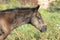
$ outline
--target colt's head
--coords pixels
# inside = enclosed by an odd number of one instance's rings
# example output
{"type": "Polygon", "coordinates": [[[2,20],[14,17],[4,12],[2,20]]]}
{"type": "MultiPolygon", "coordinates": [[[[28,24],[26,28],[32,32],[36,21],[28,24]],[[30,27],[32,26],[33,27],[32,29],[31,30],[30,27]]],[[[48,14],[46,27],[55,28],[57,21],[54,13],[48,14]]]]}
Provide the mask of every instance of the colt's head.
{"type": "Polygon", "coordinates": [[[44,22],[42,18],[40,13],[37,11],[35,15],[34,13],[34,17],[33,15],[31,22],[36,28],[42,32],[45,32],[47,30],[47,26],[44,22]]]}

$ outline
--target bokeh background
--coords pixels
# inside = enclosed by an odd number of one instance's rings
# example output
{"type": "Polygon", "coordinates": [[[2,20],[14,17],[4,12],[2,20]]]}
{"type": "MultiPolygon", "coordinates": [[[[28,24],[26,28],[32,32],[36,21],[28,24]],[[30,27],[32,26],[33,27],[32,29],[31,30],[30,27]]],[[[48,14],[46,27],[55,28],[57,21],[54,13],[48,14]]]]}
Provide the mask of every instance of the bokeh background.
{"type": "MultiPolygon", "coordinates": [[[[33,26],[31,24],[25,24],[25,25],[23,25],[13,30],[11,33],[7,38],[6,40],[60,40],[60,0],[38,0],[38,3],[40,6],[39,10],[38,10],[41,14],[44,21],[47,24],[47,31],[42,33],[42,32],[41,32],[33,26]]],[[[6,9],[16,8],[16,7],[20,7],[21,8],[21,7],[34,7],[36,5],[33,3],[33,5],[29,5],[29,4],[24,4],[24,2],[23,2],[23,5],[21,4],[21,0],[0,0],[0,10],[6,10],[6,9]]],[[[33,0],[33,2],[37,0],[33,0]]],[[[26,0],[30,2],[29,0],[26,0]]],[[[24,0],[23,0],[24,1],[24,0]]],[[[31,4],[32,4],[32,3],[31,4]]]]}

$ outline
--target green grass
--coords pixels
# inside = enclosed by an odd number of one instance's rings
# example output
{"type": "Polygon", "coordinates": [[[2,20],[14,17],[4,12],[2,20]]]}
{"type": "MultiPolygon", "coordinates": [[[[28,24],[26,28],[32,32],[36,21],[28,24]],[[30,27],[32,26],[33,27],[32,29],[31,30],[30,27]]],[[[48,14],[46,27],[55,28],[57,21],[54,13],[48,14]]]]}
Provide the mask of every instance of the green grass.
{"type": "MultiPolygon", "coordinates": [[[[55,12],[54,14],[53,12],[48,12],[49,11],[43,10],[43,9],[39,9],[39,11],[40,12],[45,23],[47,24],[47,31],[46,32],[44,32],[43,33],[39,31],[38,29],[36,29],[34,26],[31,25],[31,24],[26,24],[26,25],[23,25],[19,27],[12,31],[11,34],[7,37],[7,40],[60,40],[60,12],[55,12]]],[[[7,8],[15,8],[15,7],[21,7],[20,3],[15,0],[8,0],[9,1],[9,4],[0,4],[0,10],[2,9],[3,10],[7,9],[7,8]],[[17,4],[19,4],[17,5],[17,4]],[[18,5],[19,5],[19,6],[18,5]]]]}
{"type": "Polygon", "coordinates": [[[60,25],[60,13],[59,12],[53,13],[51,13],[45,10],[41,9],[39,9],[39,11],[41,14],[44,21],[47,25],[47,31],[42,33],[43,32],[41,32],[33,26],[30,24],[23,25],[19,27],[12,31],[10,35],[9,35],[7,39],[10,40],[60,40],[60,27],[57,25],[60,25]]]}

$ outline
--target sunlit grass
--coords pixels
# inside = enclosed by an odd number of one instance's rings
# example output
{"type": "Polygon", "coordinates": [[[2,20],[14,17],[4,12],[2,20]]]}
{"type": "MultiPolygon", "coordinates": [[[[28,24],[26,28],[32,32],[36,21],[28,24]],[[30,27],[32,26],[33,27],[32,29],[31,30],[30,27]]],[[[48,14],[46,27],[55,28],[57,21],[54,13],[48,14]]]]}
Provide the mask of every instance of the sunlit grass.
{"type": "Polygon", "coordinates": [[[0,10],[4,10],[7,9],[7,5],[5,4],[0,4],[0,10]]]}

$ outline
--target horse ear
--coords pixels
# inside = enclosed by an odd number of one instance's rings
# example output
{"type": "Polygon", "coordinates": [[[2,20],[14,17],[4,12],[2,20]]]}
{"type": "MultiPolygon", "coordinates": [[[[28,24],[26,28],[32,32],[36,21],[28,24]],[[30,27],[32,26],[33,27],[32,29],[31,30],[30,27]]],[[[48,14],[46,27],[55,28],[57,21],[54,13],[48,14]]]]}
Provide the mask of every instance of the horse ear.
{"type": "Polygon", "coordinates": [[[39,4],[39,6],[40,6],[40,5],[39,4]]]}
{"type": "Polygon", "coordinates": [[[37,9],[39,9],[40,5],[39,6],[38,4],[37,9]]]}
{"type": "Polygon", "coordinates": [[[40,6],[41,5],[38,5],[34,8],[38,10],[40,6]]]}

